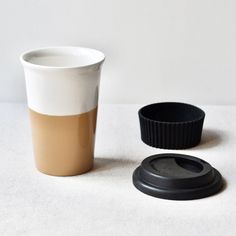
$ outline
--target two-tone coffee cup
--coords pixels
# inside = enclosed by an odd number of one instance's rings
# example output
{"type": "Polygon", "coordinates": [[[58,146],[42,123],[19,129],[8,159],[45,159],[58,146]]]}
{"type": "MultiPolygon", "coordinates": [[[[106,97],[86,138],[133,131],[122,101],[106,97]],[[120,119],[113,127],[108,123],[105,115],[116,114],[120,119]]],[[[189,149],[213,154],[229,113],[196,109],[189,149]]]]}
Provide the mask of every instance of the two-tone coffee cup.
{"type": "Polygon", "coordinates": [[[92,49],[80,47],[54,47],[33,50],[22,54],[20,58],[24,68],[25,76],[28,105],[30,116],[32,131],[33,147],[37,170],[50,175],[61,176],[77,175],[88,171],[93,167],[95,137],[100,77],[101,68],[105,58],[102,52],[92,49]]]}

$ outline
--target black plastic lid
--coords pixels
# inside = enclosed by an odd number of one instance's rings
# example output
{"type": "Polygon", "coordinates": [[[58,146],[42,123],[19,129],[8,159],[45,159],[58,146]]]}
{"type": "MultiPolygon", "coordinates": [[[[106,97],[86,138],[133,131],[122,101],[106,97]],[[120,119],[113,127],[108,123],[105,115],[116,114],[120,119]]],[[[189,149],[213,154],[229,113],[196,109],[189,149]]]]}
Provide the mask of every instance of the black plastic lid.
{"type": "Polygon", "coordinates": [[[192,147],[198,145],[201,139],[203,123],[204,121],[205,115],[204,111],[197,107],[190,104],[173,102],[165,102],[161,103],[157,103],[148,105],[141,108],[138,113],[140,122],[141,136],[142,141],[146,144],[153,147],[167,149],[184,149],[192,147]]]}
{"type": "Polygon", "coordinates": [[[144,159],[140,166],[133,172],[133,183],[135,187],[144,193],[155,197],[176,200],[188,200],[202,198],[215,194],[222,188],[222,178],[220,173],[208,163],[196,157],[186,155],[169,153],[165,154],[154,155],[144,159]]]}

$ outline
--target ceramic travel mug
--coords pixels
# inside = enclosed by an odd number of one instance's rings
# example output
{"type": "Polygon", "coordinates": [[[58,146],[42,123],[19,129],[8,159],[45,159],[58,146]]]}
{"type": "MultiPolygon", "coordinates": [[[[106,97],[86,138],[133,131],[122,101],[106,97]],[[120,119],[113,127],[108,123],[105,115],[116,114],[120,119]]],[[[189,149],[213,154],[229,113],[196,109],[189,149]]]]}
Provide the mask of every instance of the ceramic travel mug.
{"type": "Polygon", "coordinates": [[[101,68],[105,58],[102,52],[92,49],[80,47],[54,47],[33,50],[23,54],[20,58],[24,68],[26,84],[27,98],[31,122],[34,154],[37,169],[46,174],[58,176],[65,176],[81,174],[90,170],[93,165],[95,136],[100,76],[101,68]]]}

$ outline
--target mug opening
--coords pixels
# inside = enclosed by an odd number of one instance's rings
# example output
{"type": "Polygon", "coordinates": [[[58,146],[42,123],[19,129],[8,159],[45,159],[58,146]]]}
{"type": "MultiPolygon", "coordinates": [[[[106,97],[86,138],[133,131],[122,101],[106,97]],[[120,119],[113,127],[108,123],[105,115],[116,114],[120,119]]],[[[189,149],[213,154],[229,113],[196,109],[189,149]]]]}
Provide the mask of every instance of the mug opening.
{"type": "Polygon", "coordinates": [[[29,66],[43,67],[50,68],[77,68],[89,66],[100,63],[104,61],[105,57],[103,53],[97,50],[83,47],[54,47],[50,48],[42,48],[29,51],[22,54],[20,58],[23,64],[27,64],[29,66]]]}
{"type": "Polygon", "coordinates": [[[159,122],[176,123],[189,122],[196,121],[202,119],[205,115],[205,113],[199,108],[189,104],[172,102],[165,102],[161,103],[151,104],[140,109],[140,114],[145,118],[155,121],[159,122]]]}

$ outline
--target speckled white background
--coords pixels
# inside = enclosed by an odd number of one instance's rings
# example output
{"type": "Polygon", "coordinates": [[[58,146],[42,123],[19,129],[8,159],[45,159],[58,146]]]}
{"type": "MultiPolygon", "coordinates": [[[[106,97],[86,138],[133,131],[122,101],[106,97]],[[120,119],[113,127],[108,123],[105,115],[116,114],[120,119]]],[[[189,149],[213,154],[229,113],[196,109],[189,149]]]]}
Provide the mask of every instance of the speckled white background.
{"type": "Polygon", "coordinates": [[[157,153],[170,152],[166,150],[154,149],[142,143],[139,137],[139,127],[137,115],[137,111],[140,106],[130,105],[109,105],[101,106],[99,111],[96,150],[96,158],[94,170],[84,175],[72,177],[53,177],[42,174],[35,170],[32,152],[31,139],[26,106],[22,104],[0,104],[0,235],[49,235],[79,235],[84,236],[113,235],[140,236],[153,235],[170,236],[174,235],[189,236],[209,235],[220,236],[236,236],[236,162],[235,158],[236,146],[235,122],[236,118],[236,107],[208,106],[202,107],[207,114],[202,142],[199,146],[188,150],[177,151],[185,154],[194,155],[204,159],[209,162],[222,173],[227,184],[222,192],[214,196],[203,199],[191,201],[172,201],[159,199],[148,196],[140,192],[133,187],[131,177],[133,171],[145,157],[157,153]]]}

